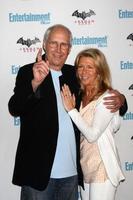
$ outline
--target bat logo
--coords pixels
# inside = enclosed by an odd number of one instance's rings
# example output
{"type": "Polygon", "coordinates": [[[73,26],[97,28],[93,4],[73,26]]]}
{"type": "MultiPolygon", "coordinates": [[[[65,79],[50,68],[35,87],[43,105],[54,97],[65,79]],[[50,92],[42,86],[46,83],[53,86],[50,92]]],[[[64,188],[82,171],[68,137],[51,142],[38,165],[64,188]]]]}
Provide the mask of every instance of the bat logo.
{"type": "Polygon", "coordinates": [[[38,39],[40,38],[34,37],[36,38],[32,40],[28,38],[27,40],[24,40],[22,36],[21,39],[20,37],[17,41],[17,43],[28,46],[29,47],[34,44],[39,43],[37,42],[42,42],[38,39]]]}
{"type": "Polygon", "coordinates": [[[77,16],[75,17],[80,18],[84,20],[85,18],[90,17],[93,15],[96,15],[94,11],[89,9],[89,12],[84,12],[86,11],[81,12],[81,13],[77,10],[73,12],[72,16],[77,16]]]}
{"type": "Polygon", "coordinates": [[[131,138],[132,142],[133,140],[133,135],[131,138]]]}
{"type": "Polygon", "coordinates": [[[131,90],[133,90],[133,84],[131,85],[130,85],[128,89],[131,90]]]}
{"type": "Polygon", "coordinates": [[[129,39],[133,41],[133,33],[129,34],[131,35],[128,35],[127,39],[129,39]]]}
{"type": "MultiPolygon", "coordinates": [[[[131,90],[133,90],[133,84],[131,84],[128,89],[131,90]]],[[[130,95],[133,96],[133,94],[130,95]]]]}

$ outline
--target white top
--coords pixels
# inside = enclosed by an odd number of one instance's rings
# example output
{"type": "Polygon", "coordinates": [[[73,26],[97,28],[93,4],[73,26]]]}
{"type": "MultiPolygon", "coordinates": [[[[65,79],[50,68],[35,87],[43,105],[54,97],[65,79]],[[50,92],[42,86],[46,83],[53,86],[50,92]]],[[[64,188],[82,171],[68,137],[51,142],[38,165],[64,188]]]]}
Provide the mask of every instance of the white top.
{"type": "Polygon", "coordinates": [[[124,180],[125,178],[122,172],[121,168],[118,154],[114,139],[114,133],[116,133],[120,127],[120,121],[119,112],[111,113],[109,109],[107,109],[103,103],[103,97],[111,95],[107,92],[106,92],[100,97],[99,97],[96,104],[95,111],[93,119],[91,126],[85,121],[81,115],[77,110],[78,109],[74,109],[68,112],[70,116],[74,122],[81,132],[86,138],[90,143],[97,142],[100,154],[102,158],[108,176],[113,185],[116,186],[118,185],[120,181],[124,180]]]}

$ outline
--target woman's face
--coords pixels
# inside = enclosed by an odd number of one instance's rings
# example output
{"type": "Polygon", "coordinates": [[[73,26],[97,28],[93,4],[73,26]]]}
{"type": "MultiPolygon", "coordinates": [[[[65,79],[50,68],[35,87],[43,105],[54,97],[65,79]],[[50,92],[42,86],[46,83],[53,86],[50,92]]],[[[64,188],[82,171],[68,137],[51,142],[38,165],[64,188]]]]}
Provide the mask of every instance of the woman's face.
{"type": "Polygon", "coordinates": [[[85,87],[87,86],[91,86],[95,85],[95,81],[98,75],[97,71],[95,66],[94,59],[90,57],[81,57],[79,60],[79,62],[77,68],[77,74],[80,80],[81,84],[85,87]]]}

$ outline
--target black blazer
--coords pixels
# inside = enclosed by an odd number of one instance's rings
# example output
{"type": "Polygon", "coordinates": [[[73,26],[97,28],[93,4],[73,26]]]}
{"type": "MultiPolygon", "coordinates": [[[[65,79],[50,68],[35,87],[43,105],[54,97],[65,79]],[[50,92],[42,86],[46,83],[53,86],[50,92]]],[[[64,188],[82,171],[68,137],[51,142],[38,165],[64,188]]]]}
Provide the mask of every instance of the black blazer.
{"type": "MultiPolygon", "coordinates": [[[[20,117],[20,136],[17,149],[15,163],[13,178],[13,183],[20,186],[27,185],[39,190],[44,190],[47,185],[49,180],[55,154],[57,144],[58,132],[59,127],[58,124],[58,119],[57,104],[56,97],[52,80],[51,74],[50,72],[43,82],[34,94],[31,84],[31,80],[33,79],[33,75],[32,68],[34,63],[23,66],[20,69],[16,79],[16,83],[13,96],[10,99],[8,105],[11,115],[20,117]]],[[[62,75],[60,79],[60,84],[63,85],[64,83],[68,84],[72,92],[77,96],[78,94],[78,85],[76,79],[74,67],[70,65],[65,64],[62,69],[62,75]]],[[[79,184],[83,183],[82,182],[82,175],[80,166],[79,161],[79,149],[80,135],[78,130],[74,124],[75,133],[77,148],[77,168],[79,175],[79,184]]]]}

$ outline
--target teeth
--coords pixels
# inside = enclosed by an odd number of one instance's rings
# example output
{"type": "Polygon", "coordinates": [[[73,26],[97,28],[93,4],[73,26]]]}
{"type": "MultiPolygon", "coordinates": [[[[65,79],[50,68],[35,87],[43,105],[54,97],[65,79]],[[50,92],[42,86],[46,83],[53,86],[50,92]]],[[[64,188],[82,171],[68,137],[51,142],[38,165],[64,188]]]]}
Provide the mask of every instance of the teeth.
{"type": "Polygon", "coordinates": [[[87,77],[82,77],[82,79],[86,79],[85,80],[89,78],[87,77]]]}
{"type": "Polygon", "coordinates": [[[80,79],[85,80],[89,79],[88,75],[87,77],[85,76],[83,76],[85,77],[81,76],[80,79]]]}

